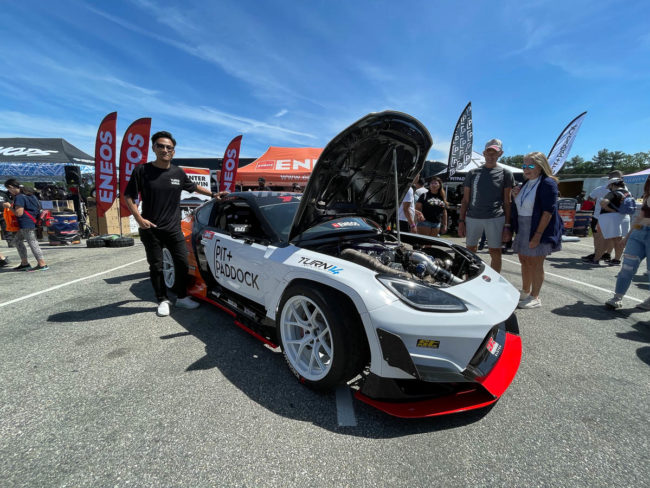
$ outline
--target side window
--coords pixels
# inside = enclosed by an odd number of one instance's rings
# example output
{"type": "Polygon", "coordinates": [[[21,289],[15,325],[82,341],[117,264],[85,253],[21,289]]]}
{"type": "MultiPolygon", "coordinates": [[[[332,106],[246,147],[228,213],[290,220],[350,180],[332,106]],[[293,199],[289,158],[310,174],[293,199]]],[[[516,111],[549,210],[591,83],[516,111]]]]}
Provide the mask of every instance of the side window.
{"type": "Polygon", "coordinates": [[[243,236],[259,239],[265,237],[260,224],[256,216],[253,211],[247,203],[242,201],[230,202],[222,206],[221,211],[217,213],[215,227],[229,234],[233,231],[233,225],[247,230],[238,232],[243,236]]]}
{"type": "Polygon", "coordinates": [[[201,207],[196,211],[195,218],[198,223],[204,226],[208,225],[211,213],[214,206],[214,202],[210,200],[210,202],[201,207]]]}

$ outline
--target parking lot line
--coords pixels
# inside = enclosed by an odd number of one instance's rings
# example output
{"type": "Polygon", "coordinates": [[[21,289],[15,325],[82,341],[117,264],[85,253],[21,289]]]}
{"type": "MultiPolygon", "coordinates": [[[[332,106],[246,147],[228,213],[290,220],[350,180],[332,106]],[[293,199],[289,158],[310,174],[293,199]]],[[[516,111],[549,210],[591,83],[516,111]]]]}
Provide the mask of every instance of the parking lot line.
{"type": "Polygon", "coordinates": [[[14,299],[6,302],[0,303],[0,308],[49,292],[55,290],[83,281],[129,266],[146,260],[146,257],[138,260],[127,263],[111,269],[90,275],[85,277],[79,278],[69,282],[58,285],[14,299]]]}
{"type": "Polygon", "coordinates": [[[336,390],[337,419],[339,426],[353,427],[357,425],[356,417],[352,400],[352,395],[348,385],[339,385],[336,390]]]}
{"type": "MultiPolygon", "coordinates": [[[[613,294],[613,289],[607,289],[600,287],[578,280],[573,279],[544,270],[544,274],[548,276],[552,276],[558,278],[577,284],[604,292],[608,294],[613,294]]],[[[520,266],[522,265],[518,262],[507,259],[502,258],[503,261],[520,266]]],[[[642,302],[643,300],[632,297],[628,295],[624,297],[637,302],[642,302]]]]}

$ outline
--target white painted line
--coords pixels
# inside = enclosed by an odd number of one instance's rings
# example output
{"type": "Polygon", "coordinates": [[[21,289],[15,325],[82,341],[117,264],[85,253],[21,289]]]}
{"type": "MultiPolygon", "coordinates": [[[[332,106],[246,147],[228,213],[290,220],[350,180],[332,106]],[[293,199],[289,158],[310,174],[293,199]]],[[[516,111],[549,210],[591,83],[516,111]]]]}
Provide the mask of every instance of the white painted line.
{"type": "Polygon", "coordinates": [[[6,302],[0,303],[0,308],[49,292],[55,290],[83,281],[126,267],[146,260],[146,258],[143,258],[102,272],[101,272],[81,278],[65,283],[52,287],[46,289],[41,291],[32,293],[6,302]]]}
{"type": "Polygon", "coordinates": [[[339,426],[343,426],[352,427],[357,426],[357,423],[353,405],[351,392],[349,386],[345,385],[339,385],[336,390],[337,418],[339,426]]]}
{"type": "MultiPolygon", "coordinates": [[[[613,289],[606,289],[577,280],[569,278],[556,274],[544,270],[545,274],[551,276],[565,280],[574,283],[578,284],[601,291],[611,295],[613,295],[614,291],[613,289]]],[[[639,299],[626,295],[624,297],[636,302],[642,302],[643,300],[639,299]]],[[[502,258],[502,260],[515,265],[521,266],[520,262],[517,262],[502,258]]]]}

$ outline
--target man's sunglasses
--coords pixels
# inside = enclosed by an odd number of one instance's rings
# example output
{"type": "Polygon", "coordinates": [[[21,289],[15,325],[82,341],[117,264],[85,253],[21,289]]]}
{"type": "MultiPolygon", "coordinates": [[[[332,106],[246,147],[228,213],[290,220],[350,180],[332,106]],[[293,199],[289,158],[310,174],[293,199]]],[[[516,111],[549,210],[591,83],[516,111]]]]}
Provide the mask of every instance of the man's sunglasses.
{"type": "Polygon", "coordinates": [[[174,151],[175,147],[172,145],[168,145],[160,144],[156,143],[156,147],[159,149],[162,149],[170,151],[174,151]]]}
{"type": "Polygon", "coordinates": [[[536,166],[536,164],[522,164],[521,168],[524,169],[534,169],[536,166]]]}

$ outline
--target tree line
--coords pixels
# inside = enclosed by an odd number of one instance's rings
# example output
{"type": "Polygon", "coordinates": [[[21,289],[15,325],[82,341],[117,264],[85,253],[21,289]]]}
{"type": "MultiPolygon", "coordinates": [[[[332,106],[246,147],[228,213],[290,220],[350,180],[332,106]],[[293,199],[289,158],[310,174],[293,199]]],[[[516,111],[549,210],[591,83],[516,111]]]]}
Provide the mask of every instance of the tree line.
{"type": "MultiPolygon", "coordinates": [[[[577,155],[567,160],[557,175],[597,175],[606,174],[613,170],[619,170],[626,174],[637,172],[646,169],[650,167],[650,151],[631,154],[620,151],[610,151],[607,149],[602,149],[590,160],[585,161],[581,156],[577,155]]],[[[520,168],[523,163],[524,155],[515,155],[501,158],[499,161],[503,164],[520,168]]]]}

